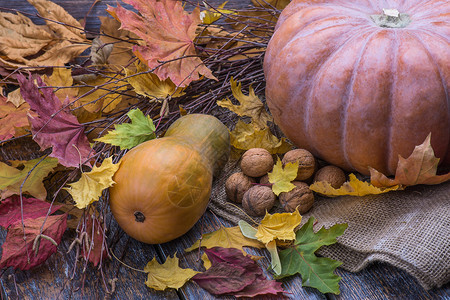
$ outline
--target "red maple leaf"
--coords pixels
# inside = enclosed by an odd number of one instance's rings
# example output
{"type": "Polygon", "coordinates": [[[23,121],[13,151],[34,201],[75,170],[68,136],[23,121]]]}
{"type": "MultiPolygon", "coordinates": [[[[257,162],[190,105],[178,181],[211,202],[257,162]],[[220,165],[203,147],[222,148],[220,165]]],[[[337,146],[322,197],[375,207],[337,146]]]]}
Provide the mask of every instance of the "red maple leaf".
{"type": "Polygon", "coordinates": [[[22,212],[24,220],[31,218],[31,219],[38,218],[44,216],[48,214],[52,214],[62,207],[60,206],[53,206],[49,203],[45,201],[33,198],[22,197],[22,205],[18,194],[4,200],[0,204],[0,226],[7,228],[11,225],[22,219],[22,212]],[[51,210],[49,210],[51,205],[51,210]]]}
{"type": "Polygon", "coordinates": [[[284,292],[280,283],[273,280],[268,280],[265,276],[262,270],[257,263],[248,256],[244,256],[241,250],[233,248],[214,247],[205,251],[212,265],[207,271],[195,275],[192,279],[200,286],[215,295],[233,295],[237,297],[254,297],[258,295],[267,295],[269,294],[276,295],[284,292]]]}
{"type": "Polygon", "coordinates": [[[29,79],[22,75],[18,75],[17,78],[20,84],[21,93],[26,102],[30,105],[31,111],[28,116],[30,122],[32,127],[33,139],[39,144],[42,149],[53,148],[50,156],[57,158],[61,164],[67,167],[75,167],[87,161],[90,153],[92,151],[87,138],[84,133],[85,127],[79,123],[76,117],[62,107],[64,106],[54,93],[52,88],[47,87],[40,77],[31,75],[29,79]],[[37,86],[33,83],[36,79],[37,86]]]}
{"type": "Polygon", "coordinates": [[[109,6],[107,10],[114,18],[121,22],[121,29],[125,29],[134,33],[139,36],[143,40],[145,44],[141,46],[135,46],[133,50],[137,57],[148,65],[150,69],[157,68],[154,72],[162,81],[169,78],[178,86],[186,86],[191,82],[200,78],[199,74],[202,74],[211,79],[216,79],[197,55],[193,40],[195,39],[197,26],[201,21],[198,7],[190,14],[185,11],[180,1],[168,0],[124,0],[125,3],[131,4],[134,8],[140,12],[140,15],[125,9],[119,5],[115,8],[109,6]]]}
{"type": "Polygon", "coordinates": [[[52,239],[58,244],[61,242],[62,236],[66,228],[67,215],[65,215],[45,216],[34,219],[29,218],[24,221],[25,227],[25,232],[20,220],[16,222],[9,227],[5,242],[2,247],[2,257],[0,261],[0,268],[6,268],[11,266],[15,269],[28,270],[41,264],[49,258],[52,254],[56,252],[57,248],[51,241],[43,237],[39,238],[39,242],[34,241],[39,234],[44,223],[42,234],[52,239]],[[35,245],[35,250],[32,249],[35,245]]]}

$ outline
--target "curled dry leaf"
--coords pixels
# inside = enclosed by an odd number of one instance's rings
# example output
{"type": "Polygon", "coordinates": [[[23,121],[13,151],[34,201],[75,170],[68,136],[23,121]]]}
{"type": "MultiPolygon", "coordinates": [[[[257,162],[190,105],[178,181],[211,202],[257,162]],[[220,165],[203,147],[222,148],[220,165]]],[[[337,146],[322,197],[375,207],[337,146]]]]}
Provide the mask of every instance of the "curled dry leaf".
{"type": "Polygon", "coordinates": [[[394,180],[387,177],[373,168],[369,168],[371,176],[371,182],[374,186],[381,187],[390,187],[398,185],[407,186],[422,184],[432,185],[441,183],[450,180],[450,173],[442,175],[437,175],[437,169],[440,159],[435,157],[433,149],[431,145],[431,132],[421,145],[416,146],[411,155],[406,159],[400,156],[398,162],[394,180]]]}
{"type": "Polygon", "coordinates": [[[190,14],[184,11],[181,2],[173,0],[164,0],[160,1],[152,0],[148,1],[140,0],[125,0],[124,2],[130,4],[141,13],[139,15],[119,5],[115,8],[109,6],[107,11],[115,18],[121,22],[121,29],[126,29],[136,34],[144,41],[143,45],[137,45],[133,47],[133,51],[138,58],[147,64],[150,69],[156,68],[154,72],[161,80],[170,78],[176,86],[187,86],[190,82],[200,79],[200,74],[212,79],[216,79],[197,55],[193,40],[195,39],[197,26],[200,22],[199,9],[197,8],[190,14]]]}
{"type": "Polygon", "coordinates": [[[36,25],[27,17],[19,13],[15,14],[2,12],[0,14],[0,32],[2,36],[0,40],[0,64],[6,67],[12,68],[23,67],[37,67],[42,66],[63,65],[79,55],[89,47],[90,43],[82,32],[83,28],[79,22],[77,21],[60,6],[50,1],[44,0],[28,0],[38,11],[40,16],[50,20],[46,20],[46,25],[36,25]]]}

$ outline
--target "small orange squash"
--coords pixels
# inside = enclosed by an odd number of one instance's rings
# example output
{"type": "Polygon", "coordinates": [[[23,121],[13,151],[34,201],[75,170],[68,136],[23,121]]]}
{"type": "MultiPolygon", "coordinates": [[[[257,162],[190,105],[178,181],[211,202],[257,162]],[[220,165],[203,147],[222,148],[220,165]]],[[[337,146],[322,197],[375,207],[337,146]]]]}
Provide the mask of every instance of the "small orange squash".
{"type": "Polygon", "coordinates": [[[110,204],[111,210],[120,227],[130,236],[140,241],[151,244],[157,244],[170,241],[186,233],[199,219],[205,211],[208,204],[211,191],[213,174],[219,172],[228,159],[230,150],[230,139],[227,127],[213,116],[200,114],[192,114],[181,117],[170,126],[164,137],[142,143],[125,154],[121,160],[121,164],[113,179],[116,183],[110,190],[110,204]]]}

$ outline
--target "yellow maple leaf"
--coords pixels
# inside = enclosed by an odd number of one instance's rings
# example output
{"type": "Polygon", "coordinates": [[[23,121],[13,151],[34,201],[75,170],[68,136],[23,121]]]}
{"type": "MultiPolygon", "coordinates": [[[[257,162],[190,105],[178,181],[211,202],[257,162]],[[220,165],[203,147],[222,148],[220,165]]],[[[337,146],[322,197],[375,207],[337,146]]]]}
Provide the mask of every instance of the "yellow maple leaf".
{"type": "Polygon", "coordinates": [[[281,160],[278,158],[276,163],[274,166],[272,171],[268,173],[269,182],[272,183],[272,189],[274,193],[278,196],[281,192],[288,192],[295,188],[295,186],[292,182],[297,176],[299,162],[288,163],[283,167],[281,160]]]}
{"type": "Polygon", "coordinates": [[[156,260],[156,258],[154,258],[145,266],[144,271],[148,273],[148,277],[145,283],[148,287],[157,290],[162,291],[168,288],[172,288],[177,289],[181,288],[186,282],[199,272],[191,269],[184,269],[179,267],[179,261],[178,257],[174,256],[175,257],[167,257],[167,258],[164,264],[159,264],[156,260]]]}
{"type": "Polygon", "coordinates": [[[71,87],[73,84],[73,80],[70,68],[60,68],[54,67],[51,76],[44,75],[42,79],[49,86],[54,87],[55,94],[63,103],[66,98],[73,99],[78,95],[78,89],[71,87]]]}
{"type": "Polygon", "coordinates": [[[279,139],[270,132],[269,128],[259,129],[251,123],[248,124],[239,119],[233,131],[230,132],[230,141],[232,146],[239,150],[247,150],[253,148],[263,148],[267,150],[272,154],[278,154],[285,153],[293,148],[284,138],[279,139]]]}
{"type": "Polygon", "coordinates": [[[373,185],[367,182],[362,181],[356,178],[355,174],[350,174],[349,177],[350,180],[346,182],[338,189],[336,189],[327,182],[321,181],[315,182],[310,185],[310,189],[320,194],[332,197],[337,196],[347,195],[356,196],[363,196],[368,195],[385,193],[390,191],[403,189],[398,185],[393,186],[388,188],[380,188],[373,185]]]}
{"type": "Polygon", "coordinates": [[[152,73],[145,73],[149,69],[144,65],[139,63],[135,63],[136,72],[130,69],[125,69],[126,79],[130,85],[134,88],[134,91],[138,94],[146,97],[160,99],[164,99],[169,96],[173,98],[181,96],[186,93],[183,92],[184,88],[177,88],[175,84],[168,78],[164,80],[160,80],[158,76],[152,73]],[[137,75],[135,75],[136,73],[144,73],[137,75]]]}
{"type": "Polygon", "coordinates": [[[194,250],[200,247],[213,248],[213,247],[234,248],[240,249],[245,255],[247,253],[243,250],[243,246],[253,247],[258,248],[264,248],[264,245],[256,240],[247,238],[243,235],[239,227],[240,226],[230,227],[225,227],[221,226],[218,230],[213,232],[202,235],[202,238],[197,241],[190,247],[184,250],[187,252],[194,250]]]}
{"type": "Polygon", "coordinates": [[[265,216],[258,227],[255,236],[258,240],[267,245],[270,242],[276,240],[286,241],[287,240],[295,240],[295,229],[301,222],[302,218],[300,214],[297,210],[291,213],[280,213],[270,214],[266,212],[265,216]]]}
{"type": "Polygon", "coordinates": [[[0,161],[0,191],[1,199],[4,199],[12,195],[20,193],[21,186],[23,183],[22,190],[23,193],[27,193],[41,200],[45,200],[47,193],[42,180],[58,165],[58,159],[49,157],[43,158],[45,159],[39,158],[27,161],[11,161],[11,166],[10,166],[0,161]]]}
{"type": "Polygon", "coordinates": [[[229,98],[223,100],[217,101],[217,104],[222,107],[226,108],[234,112],[240,116],[247,116],[252,118],[252,123],[258,127],[262,129],[267,127],[267,122],[273,122],[272,116],[268,113],[263,104],[261,100],[256,96],[252,87],[249,87],[249,96],[244,95],[241,89],[241,83],[239,83],[231,77],[230,81],[232,93],[235,98],[239,101],[240,105],[234,105],[229,98]]]}
{"type": "Polygon", "coordinates": [[[394,179],[390,179],[383,174],[372,168],[369,168],[371,176],[371,182],[374,186],[381,187],[389,187],[397,185],[408,186],[420,184],[426,184],[430,185],[437,184],[450,180],[450,173],[440,175],[436,175],[439,162],[439,158],[435,157],[433,149],[431,145],[431,132],[422,144],[415,147],[411,155],[406,159],[400,156],[399,159],[394,179]]]}
{"type": "Polygon", "coordinates": [[[83,172],[79,181],[69,184],[70,187],[63,188],[71,194],[77,208],[81,209],[85,208],[92,203],[98,200],[101,195],[103,190],[111,186],[115,183],[112,179],[113,176],[119,167],[120,163],[113,164],[112,157],[107,157],[102,163],[100,167],[94,166],[90,172],[83,172]]]}

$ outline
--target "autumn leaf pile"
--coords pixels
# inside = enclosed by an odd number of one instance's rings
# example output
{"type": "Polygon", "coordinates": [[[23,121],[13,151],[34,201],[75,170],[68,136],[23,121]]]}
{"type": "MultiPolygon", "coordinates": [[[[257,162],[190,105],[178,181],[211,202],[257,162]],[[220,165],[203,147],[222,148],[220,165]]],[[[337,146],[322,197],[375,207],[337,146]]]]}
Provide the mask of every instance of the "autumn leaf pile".
{"type": "MultiPolygon", "coordinates": [[[[101,25],[99,36],[87,38],[82,24],[62,8],[48,0],[28,0],[37,10],[46,25],[36,25],[23,13],[0,12],[0,91],[0,146],[5,148],[18,140],[36,144],[42,149],[27,160],[0,161],[0,225],[8,231],[3,245],[0,267],[27,270],[42,263],[55,252],[67,227],[77,232],[69,248],[84,259],[84,271],[88,262],[101,268],[104,259],[111,256],[106,241],[103,213],[108,196],[107,188],[114,185],[113,176],[124,153],[142,142],[159,137],[170,124],[181,115],[194,112],[213,113],[231,127],[231,144],[237,152],[256,147],[266,148],[271,154],[283,154],[292,147],[287,140],[275,135],[273,120],[258,96],[264,89],[262,59],[279,13],[290,1],[256,1],[246,10],[227,9],[225,3],[216,8],[206,5],[189,10],[175,0],[125,0],[138,14],[119,5],[106,9],[111,17],[100,17],[101,25]]],[[[205,247],[204,264],[207,270],[187,270],[178,268],[178,257],[168,258],[163,267],[154,259],[143,269],[148,274],[147,285],[153,289],[180,288],[189,279],[216,295],[234,295],[240,297],[284,293],[280,283],[267,278],[265,271],[242,250],[244,246],[267,249],[270,254],[272,272],[276,279],[300,273],[304,285],[314,287],[325,293],[339,293],[339,277],[333,273],[340,262],[314,256],[315,251],[323,245],[333,244],[346,228],[345,224],[314,232],[312,218],[298,230],[302,217],[298,214],[269,215],[255,228],[247,223],[209,233],[186,251],[205,247]]],[[[394,180],[372,170],[372,183],[384,192],[413,184],[449,181],[449,174],[436,177],[437,164],[430,146],[423,146],[426,165],[416,167],[418,158],[402,161],[394,180]],[[415,169],[419,177],[405,171],[415,169]]],[[[271,181],[275,189],[285,191],[291,185],[288,171],[279,166],[274,171],[271,181]]],[[[352,188],[337,192],[324,185],[315,187],[315,191],[328,195],[361,194],[352,188]]]]}

